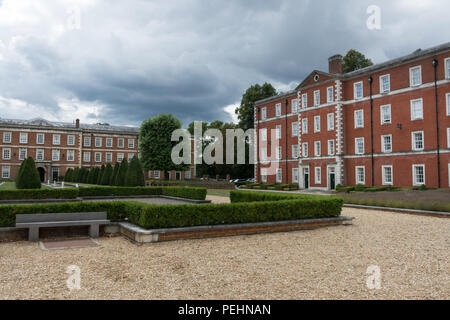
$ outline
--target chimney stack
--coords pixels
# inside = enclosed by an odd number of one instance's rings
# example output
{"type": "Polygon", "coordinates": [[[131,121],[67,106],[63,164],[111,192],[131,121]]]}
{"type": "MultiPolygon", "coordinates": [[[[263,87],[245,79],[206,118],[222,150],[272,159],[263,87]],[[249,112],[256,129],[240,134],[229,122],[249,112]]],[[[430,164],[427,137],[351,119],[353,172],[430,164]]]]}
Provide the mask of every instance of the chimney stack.
{"type": "Polygon", "coordinates": [[[80,120],[78,119],[76,119],[76,128],[79,128],[80,126],[80,120]]]}
{"type": "Polygon", "coordinates": [[[334,74],[341,74],[342,72],[342,62],[343,58],[342,55],[337,54],[329,58],[329,73],[334,74]]]}

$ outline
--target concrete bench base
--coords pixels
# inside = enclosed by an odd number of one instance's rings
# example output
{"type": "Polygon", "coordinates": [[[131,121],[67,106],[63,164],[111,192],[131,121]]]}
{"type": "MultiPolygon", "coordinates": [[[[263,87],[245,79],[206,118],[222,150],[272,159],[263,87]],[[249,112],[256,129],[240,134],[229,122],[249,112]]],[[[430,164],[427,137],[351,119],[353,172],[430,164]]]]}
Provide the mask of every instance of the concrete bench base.
{"type": "Polygon", "coordinates": [[[313,219],[271,222],[225,225],[207,226],[199,226],[195,227],[160,229],[148,230],[128,222],[124,222],[118,223],[118,228],[112,228],[104,231],[113,233],[117,232],[137,243],[149,243],[167,241],[219,237],[245,235],[264,233],[283,232],[303,230],[309,230],[324,227],[343,225],[351,225],[354,217],[338,217],[334,218],[313,219]]]}

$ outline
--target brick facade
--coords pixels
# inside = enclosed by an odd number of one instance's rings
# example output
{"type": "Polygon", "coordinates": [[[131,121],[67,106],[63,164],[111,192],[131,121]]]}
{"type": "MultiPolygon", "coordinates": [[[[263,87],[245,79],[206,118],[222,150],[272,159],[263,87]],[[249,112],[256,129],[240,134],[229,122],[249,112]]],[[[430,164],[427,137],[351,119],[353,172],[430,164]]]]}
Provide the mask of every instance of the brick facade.
{"type": "Polygon", "coordinates": [[[446,188],[450,187],[450,43],[429,49],[417,51],[404,57],[345,74],[340,73],[341,63],[339,54],[329,59],[330,72],[314,71],[292,92],[259,101],[255,105],[255,126],[259,132],[256,143],[259,154],[271,149],[271,145],[278,143],[282,150],[282,158],[271,157],[271,151],[267,151],[269,161],[258,158],[254,177],[260,182],[265,179],[269,183],[298,183],[301,188],[332,189],[338,184],[349,185],[362,184],[368,186],[389,185],[407,187],[422,185],[446,188]],[[281,125],[281,139],[272,140],[268,132],[268,142],[261,141],[261,129],[271,130],[281,125]],[[273,169],[266,178],[262,175],[269,166],[279,166],[283,174],[277,178],[273,169]],[[299,156],[296,160],[290,152],[294,144],[298,144],[299,156]],[[291,133],[292,125],[294,121],[298,121],[298,135],[291,133]],[[294,99],[298,101],[298,112],[289,111],[294,99]],[[276,105],[281,103],[281,113],[276,114],[276,105]],[[286,101],[289,107],[287,117],[285,110],[286,101]],[[286,140],[286,121],[288,132],[286,140]],[[286,177],[286,165],[289,169],[286,177]]]}
{"type": "Polygon", "coordinates": [[[14,120],[0,119],[0,146],[2,154],[0,155],[1,179],[14,179],[23,159],[30,156],[35,159],[42,181],[55,180],[60,176],[64,176],[68,168],[85,167],[89,168],[109,163],[113,165],[125,158],[129,159],[138,154],[138,128],[103,125],[80,124],[78,119],[74,124],[53,122],[38,118],[31,120],[14,120]]]}

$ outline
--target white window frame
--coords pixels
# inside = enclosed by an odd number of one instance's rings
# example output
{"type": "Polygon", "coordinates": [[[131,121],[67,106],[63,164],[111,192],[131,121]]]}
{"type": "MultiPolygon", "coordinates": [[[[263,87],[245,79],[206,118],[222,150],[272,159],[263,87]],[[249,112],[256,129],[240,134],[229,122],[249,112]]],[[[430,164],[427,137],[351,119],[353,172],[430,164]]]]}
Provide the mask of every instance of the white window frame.
{"type": "Polygon", "coordinates": [[[355,184],[358,185],[365,185],[365,177],[366,179],[365,172],[365,166],[355,166],[355,184]],[[360,177],[358,173],[358,169],[359,170],[362,169],[363,175],[363,180],[359,180],[360,177]]]}
{"type": "Polygon", "coordinates": [[[261,141],[267,141],[267,128],[262,128],[261,131],[261,141]]]}
{"type": "Polygon", "coordinates": [[[281,129],[281,125],[277,125],[276,128],[276,139],[279,140],[281,139],[281,134],[282,136],[281,129]]]}
{"type": "Polygon", "coordinates": [[[380,89],[380,93],[382,94],[389,93],[391,91],[390,74],[388,74],[380,76],[379,81],[380,89]],[[388,84],[389,88],[386,90],[384,90],[384,86],[383,79],[386,78],[388,79],[388,84]]]}
{"type": "Polygon", "coordinates": [[[316,115],[318,116],[314,116],[314,133],[319,133],[321,130],[321,119],[320,115],[316,115]]]}
{"type": "Polygon", "coordinates": [[[124,142],[125,144],[124,139],[125,138],[118,138],[117,141],[117,147],[120,148],[124,148],[124,142]]]}
{"type": "Polygon", "coordinates": [[[302,94],[302,108],[307,108],[308,106],[308,96],[305,92],[305,94],[302,94]]]}
{"type": "Polygon", "coordinates": [[[86,147],[91,147],[91,137],[83,137],[83,145],[86,147]]]}
{"type": "Polygon", "coordinates": [[[275,106],[275,112],[276,110],[275,116],[277,117],[281,117],[281,103],[277,103],[275,106]]]}
{"type": "Polygon", "coordinates": [[[321,141],[315,141],[314,144],[314,153],[315,157],[320,157],[321,155],[321,141]]]}
{"type": "Polygon", "coordinates": [[[95,147],[98,147],[96,148],[102,147],[103,140],[102,137],[95,137],[95,147]]]}
{"type": "Polygon", "coordinates": [[[321,184],[321,176],[322,178],[321,171],[321,167],[315,167],[314,170],[314,176],[315,184],[317,185],[321,184]]]}
{"type": "Polygon", "coordinates": [[[4,132],[3,135],[3,143],[8,143],[9,145],[12,141],[12,132],[4,132]],[[6,136],[8,135],[9,136],[9,140],[6,140],[6,136]]]}
{"type": "Polygon", "coordinates": [[[328,113],[327,116],[327,130],[329,131],[333,131],[335,126],[334,125],[334,113],[328,113]]]}
{"type": "Polygon", "coordinates": [[[391,124],[392,122],[392,120],[391,105],[389,104],[385,105],[381,105],[380,108],[380,119],[381,125],[391,124]],[[389,120],[387,121],[385,121],[384,116],[384,111],[386,108],[388,111],[389,116],[389,120]]]}
{"type": "Polygon", "coordinates": [[[364,128],[364,111],[363,109],[359,109],[354,111],[354,128],[364,128]],[[358,124],[358,114],[361,114],[361,124],[358,124]]]}
{"type": "Polygon", "coordinates": [[[2,159],[5,160],[11,160],[11,148],[3,148],[2,151],[2,159]],[[8,156],[5,157],[5,152],[7,152],[8,156]]]}
{"type": "Polygon", "coordinates": [[[330,139],[330,141],[329,139],[327,145],[328,151],[328,155],[330,156],[334,156],[335,154],[335,141],[334,139],[330,139]]]}
{"type": "Polygon", "coordinates": [[[283,177],[282,172],[282,168],[277,168],[276,171],[276,183],[282,183],[282,179],[283,177]]]}
{"type": "Polygon", "coordinates": [[[299,145],[297,144],[293,144],[291,147],[292,154],[292,158],[294,159],[298,159],[299,157],[299,145]]]}
{"type": "Polygon", "coordinates": [[[302,121],[302,134],[308,134],[308,120],[307,118],[303,118],[302,121]]]}
{"type": "Polygon", "coordinates": [[[27,149],[25,148],[20,148],[19,151],[19,160],[23,161],[24,160],[27,158],[27,149]],[[21,154],[24,150],[24,157],[21,157],[21,154]]]}
{"type": "Polygon", "coordinates": [[[278,146],[276,150],[276,160],[281,160],[282,158],[282,147],[280,146],[278,146]]]}
{"type": "Polygon", "coordinates": [[[292,99],[291,102],[291,113],[295,114],[298,113],[298,99],[292,99]]]}
{"type": "Polygon", "coordinates": [[[10,178],[10,174],[11,168],[10,166],[2,166],[2,179],[8,179],[10,178]]]}
{"type": "Polygon", "coordinates": [[[73,135],[68,135],[67,138],[67,145],[70,146],[74,146],[75,144],[75,136],[73,135]],[[73,142],[71,144],[70,142],[71,138],[73,138],[73,142]]]}
{"type": "Polygon", "coordinates": [[[446,115],[449,116],[450,116],[450,93],[447,93],[446,96],[446,115]]]}
{"type": "Polygon", "coordinates": [[[386,135],[382,135],[381,138],[382,153],[392,153],[393,146],[392,135],[393,134],[390,134],[386,135]],[[385,137],[389,137],[390,139],[390,149],[388,150],[387,151],[385,141],[384,139],[385,137]]]}
{"type": "Polygon", "coordinates": [[[333,86],[327,88],[327,103],[333,103],[334,101],[334,90],[333,86]],[[330,90],[331,92],[331,98],[330,95],[330,90]]]}
{"type": "Polygon", "coordinates": [[[383,165],[382,168],[382,184],[385,185],[393,185],[394,178],[393,173],[393,166],[391,165],[383,165]],[[390,182],[386,180],[386,172],[385,170],[389,168],[391,172],[391,180],[390,182]]]}
{"type": "Polygon", "coordinates": [[[412,146],[412,150],[415,151],[423,151],[425,147],[424,132],[425,131],[413,131],[412,133],[411,131],[412,146]],[[417,148],[416,145],[415,135],[419,133],[421,133],[422,137],[422,148],[417,148]]]}
{"type": "Polygon", "coordinates": [[[106,138],[106,148],[112,148],[113,146],[113,138],[106,138]]]}
{"type": "Polygon", "coordinates": [[[52,161],[60,161],[60,151],[59,149],[56,149],[52,150],[52,161]],[[54,156],[57,155],[57,157],[54,156]]]}
{"type": "Polygon", "coordinates": [[[83,162],[90,162],[91,154],[90,152],[83,152],[83,162]]]}
{"type": "Polygon", "coordinates": [[[43,133],[38,133],[36,136],[36,144],[40,145],[44,145],[45,143],[45,134],[43,133]],[[39,137],[42,137],[42,142],[39,142],[39,137]]]}
{"type": "Polygon", "coordinates": [[[410,68],[409,71],[410,83],[410,87],[416,87],[422,85],[423,81],[422,76],[422,67],[420,64],[419,66],[415,66],[410,68]],[[420,83],[416,84],[413,84],[413,71],[417,69],[419,69],[420,79],[420,83]]]}
{"type": "Polygon", "coordinates": [[[117,153],[117,162],[122,162],[124,158],[124,153],[117,153]]]}
{"type": "Polygon", "coordinates": [[[355,100],[359,100],[363,98],[364,97],[363,88],[363,81],[358,81],[353,84],[354,94],[354,98],[355,100]],[[361,96],[358,96],[358,92],[357,87],[359,85],[361,85],[361,96]]]}
{"type": "Polygon", "coordinates": [[[102,162],[102,153],[100,152],[95,152],[94,155],[94,161],[98,163],[102,162]],[[97,155],[99,156],[98,161],[97,159],[97,155]]]}
{"type": "Polygon", "coordinates": [[[45,157],[45,153],[44,149],[37,149],[36,152],[36,161],[44,161],[45,157]],[[42,158],[39,157],[39,155],[42,155],[42,158]]]}
{"type": "Polygon", "coordinates": [[[262,109],[261,115],[261,119],[263,120],[267,119],[267,109],[268,108],[264,107],[262,109]]]}
{"type": "Polygon", "coordinates": [[[361,155],[365,154],[365,141],[364,137],[356,137],[355,140],[355,154],[357,155],[361,155]],[[358,143],[359,140],[363,141],[362,142],[363,151],[361,152],[359,152],[358,143]]]}
{"type": "Polygon", "coordinates": [[[128,139],[128,149],[134,149],[135,147],[135,139],[128,139]]]}
{"type": "Polygon", "coordinates": [[[446,79],[450,79],[450,56],[448,59],[447,57],[444,61],[445,75],[446,79]]]}
{"type": "Polygon", "coordinates": [[[448,128],[447,129],[447,148],[449,148],[450,150],[450,127],[448,128]]]}
{"type": "Polygon", "coordinates": [[[292,122],[292,137],[298,137],[299,131],[299,125],[298,121],[294,121],[296,122],[292,122]]]}
{"type": "Polygon", "coordinates": [[[308,156],[308,142],[304,142],[303,144],[302,142],[302,156],[303,158],[307,158],[308,156]]]}
{"type": "Polygon", "coordinates": [[[414,99],[410,101],[410,107],[411,121],[422,120],[424,119],[423,106],[423,98],[418,98],[420,99],[414,99]],[[415,102],[419,102],[420,101],[421,103],[421,116],[416,116],[415,112],[414,111],[414,107],[413,107],[415,102]]]}
{"type": "Polygon", "coordinates": [[[158,179],[159,181],[160,177],[160,171],[156,170],[154,171],[153,172],[153,177],[154,179],[158,179]]]}
{"type": "Polygon", "coordinates": [[[27,144],[28,142],[28,133],[20,133],[19,138],[19,144],[27,144]],[[24,140],[23,138],[24,136],[24,140]]]}
{"type": "Polygon", "coordinates": [[[75,150],[68,150],[67,153],[67,161],[71,162],[75,161],[75,150]],[[69,155],[72,154],[72,160],[71,160],[69,155]]]}
{"type": "Polygon", "coordinates": [[[320,90],[315,90],[314,93],[314,106],[320,106],[320,90]]]}
{"type": "Polygon", "coordinates": [[[61,143],[61,135],[57,134],[53,134],[53,145],[60,145],[61,143]]]}
{"type": "Polygon", "coordinates": [[[105,157],[106,163],[112,163],[113,159],[113,154],[109,152],[107,153],[106,153],[105,157]]]}
{"type": "Polygon", "coordinates": [[[421,186],[426,184],[426,169],[425,164],[416,164],[412,165],[413,185],[416,186],[421,186]],[[423,169],[423,183],[419,183],[416,178],[417,178],[416,173],[416,168],[419,168],[417,167],[422,167],[423,169]]]}
{"type": "Polygon", "coordinates": [[[299,181],[299,168],[292,168],[292,182],[294,183],[298,183],[299,181]]]}

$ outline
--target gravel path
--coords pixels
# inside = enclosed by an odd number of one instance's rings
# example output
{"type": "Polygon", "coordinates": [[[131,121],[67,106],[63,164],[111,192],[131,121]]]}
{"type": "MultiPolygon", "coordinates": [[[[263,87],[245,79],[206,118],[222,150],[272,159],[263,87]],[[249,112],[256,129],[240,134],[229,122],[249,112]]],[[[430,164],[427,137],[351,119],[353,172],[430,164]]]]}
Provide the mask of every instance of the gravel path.
{"type": "Polygon", "coordinates": [[[37,244],[22,242],[0,244],[0,298],[21,299],[246,299],[450,299],[450,220],[436,218],[345,208],[342,214],[357,217],[353,226],[331,227],[318,230],[160,243],[137,246],[120,237],[99,239],[100,247],[57,251],[42,251],[37,244]],[[81,290],[69,292],[66,285],[66,268],[70,265],[78,265],[81,269],[81,290]],[[366,286],[366,270],[371,265],[378,265],[381,270],[381,290],[369,290],[366,286]]]}

